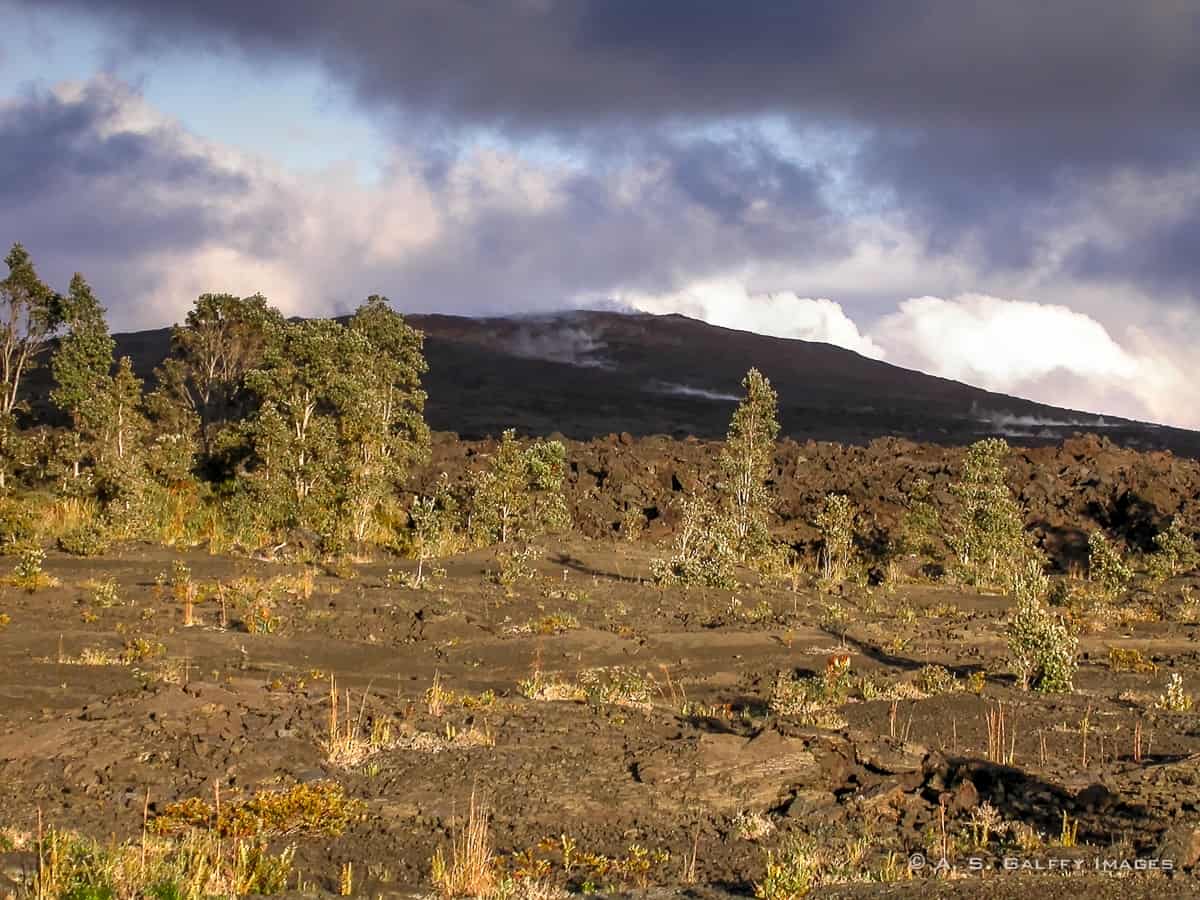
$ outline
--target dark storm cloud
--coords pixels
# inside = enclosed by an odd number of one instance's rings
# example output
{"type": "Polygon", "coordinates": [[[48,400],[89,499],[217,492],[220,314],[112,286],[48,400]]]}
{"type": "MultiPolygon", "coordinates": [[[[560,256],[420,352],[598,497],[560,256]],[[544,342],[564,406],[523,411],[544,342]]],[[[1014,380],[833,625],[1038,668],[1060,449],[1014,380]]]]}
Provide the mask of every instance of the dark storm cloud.
{"type": "Polygon", "coordinates": [[[323,186],[235,156],[227,160],[148,108],[134,90],[110,78],[96,78],[81,88],[29,93],[0,105],[0,233],[27,244],[48,280],[61,286],[75,269],[92,277],[121,321],[157,325],[162,314],[135,308],[152,296],[176,309],[192,298],[160,295],[163,284],[179,282],[197,253],[229,253],[230,268],[213,268],[221,282],[201,289],[251,291],[262,288],[261,279],[303,285],[304,297],[279,298],[316,312],[322,303],[355,303],[370,292],[386,292],[404,307],[469,312],[555,309],[580,295],[601,301],[619,289],[658,290],[750,260],[834,260],[850,252],[845,221],[825,203],[826,173],[779,158],[763,140],[742,132],[726,140],[655,137],[641,141],[636,154],[586,167],[545,169],[509,156],[472,153],[404,157],[371,189],[345,181],[323,186]],[[424,225],[389,215],[411,203],[428,213],[424,225]]]}
{"type": "Polygon", "coordinates": [[[1188,0],[1011,2],[988,0],[836,0],[731,2],[721,0],[515,0],[481,3],[464,0],[413,0],[385,5],[371,0],[257,0],[253,4],[231,0],[39,0],[33,5],[89,12],[122,26],[139,47],[232,45],[258,53],[282,53],[320,60],[367,100],[435,110],[456,117],[551,129],[608,120],[644,121],[666,115],[701,117],[777,112],[890,124],[929,125],[987,121],[1001,127],[1023,122],[1086,124],[1130,115],[1125,126],[1193,115],[1200,90],[1200,9],[1188,0]]]}
{"type": "Polygon", "coordinates": [[[1091,241],[1073,251],[1068,257],[1065,266],[1070,273],[1082,279],[1110,282],[1124,280],[1140,284],[1152,284],[1167,292],[1194,296],[1200,283],[1200,196],[1196,196],[1186,215],[1173,221],[1156,223],[1136,240],[1121,241],[1115,244],[1091,241]]]}
{"type": "Polygon", "coordinates": [[[111,82],[91,82],[81,96],[70,101],[51,93],[32,92],[0,109],[0,220],[27,243],[51,246],[64,253],[148,253],[166,247],[195,245],[215,224],[205,209],[205,198],[236,195],[248,187],[244,178],[216,168],[203,156],[187,152],[162,135],[110,128],[121,102],[111,82]],[[191,208],[148,202],[154,190],[165,185],[177,194],[191,194],[196,201],[191,208]]]}
{"type": "MultiPolygon", "coordinates": [[[[517,136],[543,133],[594,157],[639,150],[646,133],[667,134],[674,126],[737,121],[771,113],[796,126],[846,133],[861,145],[853,175],[860,189],[887,195],[933,254],[973,252],[984,268],[1022,268],[1036,255],[1039,236],[1066,204],[1065,198],[1122,167],[1147,175],[1200,165],[1200,3],[1193,0],[1076,0],[997,2],[993,0],[758,0],[749,4],[717,0],[414,0],[385,4],[369,0],[207,0],[37,0],[35,6],[97,16],[122,36],[125,51],[232,50],[251,60],[295,59],[318,62],[361,101],[402,125],[498,126],[517,136]]],[[[675,162],[679,184],[699,202],[736,218],[739,192],[717,181],[698,147],[675,162]]],[[[770,156],[747,159],[739,179],[788,177],[770,156]]]]}

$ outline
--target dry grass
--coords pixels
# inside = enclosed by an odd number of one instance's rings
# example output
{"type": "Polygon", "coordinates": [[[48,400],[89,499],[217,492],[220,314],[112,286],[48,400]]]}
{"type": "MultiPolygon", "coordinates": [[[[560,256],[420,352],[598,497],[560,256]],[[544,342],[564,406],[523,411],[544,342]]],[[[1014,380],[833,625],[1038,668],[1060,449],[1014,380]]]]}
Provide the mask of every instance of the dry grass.
{"type": "Polygon", "coordinates": [[[431,861],[431,877],[435,888],[443,898],[488,897],[495,893],[497,887],[496,862],[488,821],[488,807],[472,790],[469,802],[467,816],[461,827],[452,836],[448,854],[438,847],[431,861]]]}

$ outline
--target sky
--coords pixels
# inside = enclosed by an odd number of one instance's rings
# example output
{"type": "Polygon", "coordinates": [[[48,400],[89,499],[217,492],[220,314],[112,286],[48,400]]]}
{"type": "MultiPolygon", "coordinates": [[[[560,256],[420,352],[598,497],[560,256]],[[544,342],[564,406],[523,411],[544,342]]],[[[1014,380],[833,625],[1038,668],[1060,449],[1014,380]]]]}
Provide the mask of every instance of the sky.
{"type": "Polygon", "coordinates": [[[724,326],[836,344],[877,359],[1060,406],[1200,428],[1193,350],[1200,338],[1200,0],[1011,0],[816,0],[810,1],[642,0],[255,0],[0,0],[0,243],[24,242],[45,280],[62,290],[76,270],[90,280],[118,331],[178,322],[200,292],[261,293],[290,315],[343,313],[378,292],[404,311],[494,315],[596,307],[684,313],[724,326]]]}

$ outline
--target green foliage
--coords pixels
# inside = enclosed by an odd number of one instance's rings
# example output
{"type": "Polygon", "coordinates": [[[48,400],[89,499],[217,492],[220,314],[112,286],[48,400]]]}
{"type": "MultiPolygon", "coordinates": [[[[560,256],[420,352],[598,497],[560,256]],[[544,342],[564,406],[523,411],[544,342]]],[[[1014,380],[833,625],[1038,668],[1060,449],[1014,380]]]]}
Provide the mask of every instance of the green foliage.
{"type": "Polygon", "coordinates": [[[826,495],[823,507],[817,516],[816,523],[822,534],[821,567],[823,580],[830,584],[838,584],[846,580],[856,566],[856,557],[854,538],[858,517],[858,510],[846,495],[830,493],[826,495]]]}
{"type": "Polygon", "coordinates": [[[1148,566],[1151,577],[1156,581],[1160,582],[1192,570],[1200,563],[1200,557],[1193,536],[1184,530],[1177,518],[1173,518],[1167,528],[1154,537],[1155,551],[1148,559],[1148,566]]]}
{"type": "Polygon", "coordinates": [[[700,495],[692,494],[683,499],[681,521],[675,532],[672,556],[667,560],[656,559],[651,562],[651,572],[655,582],[661,585],[679,584],[684,586],[699,585],[727,589],[736,588],[737,537],[729,517],[720,511],[700,495]]]}
{"type": "Polygon", "coordinates": [[[770,476],[779,428],[777,417],[777,396],[770,383],[757,369],[751,368],[742,382],[745,395],[732,416],[725,443],[719,458],[723,500],[731,519],[730,527],[739,557],[743,561],[756,558],[769,551],[771,542],[768,530],[768,518],[773,504],[765,483],[770,476]]]}
{"type": "Polygon", "coordinates": [[[276,330],[283,326],[283,316],[260,294],[241,298],[227,294],[203,294],[198,298],[181,326],[173,327],[171,335],[171,355],[157,374],[164,404],[175,408],[189,419],[203,452],[209,455],[216,434],[223,424],[248,415],[251,409],[245,383],[246,374],[261,364],[267,345],[276,330]]]}
{"type": "Polygon", "coordinates": [[[59,537],[58,546],[63,552],[82,557],[93,557],[103,555],[111,549],[112,543],[109,533],[103,522],[93,520],[83,523],[59,537]]]}
{"type": "Polygon", "coordinates": [[[381,504],[426,451],[429,434],[422,417],[424,395],[417,386],[424,368],[420,335],[403,323],[382,298],[372,298],[356,315],[349,328],[328,320],[293,321],[271,329],[259,366],[245,374],[245,384],[260,399],[260,407],[243,429],[254,455],[247,479],[258,503],[258,513],[268,527],[306,526],[324,535],[331,544],[366,540],[381,504]]]}
{"type": "Polygon", "coordinates": [[[571,521],[562,490],[565,471],[565,447],[558,441],[539,441],[522,448],[513,429],[505,430],[489,467],[473,474],[470,529],[475,540],[484,544],[527,541],[549,531],[567,527],[571,521]]]}
{"type": "Polygon", "coordinates": [[[35,537],[35,527],[33,515],[29,505],[11,497],[0,497],[0,553],[12,552],[35,537]]]}
{"type": "Polygon", "coordinates": [[[8,276],[0,282],[0,493],[10,488],[21,450],[21,441],[16,426],[15,414],[23,405],[20,390],[23,377],[35,368],[61,322],[62,299],[38,277],[29,254],[21,244],[16,243],[5,259],[9,272],[8,276]]]}
{"type": "Polygon", "coordinates": [[[847,700],[851,681],[848,669],[839,667],[830,667],[821,675],[803,678],[797,678],[786,672],[778,672],[767,706],[777,716],[796,718],[803,724],[818,727],[836,728],[845,725],[836,708],[847,700]]]}
{"type": "Polygon", "coordinates": [[[914,480],[907,493],[905,500],[905,511],[901,520],[898,548],[901,553],[914,554],[921,554],[932,558],[937,551],[937,546],[942,530],[941,516],[937,507],[932,500],[931,482],[923,476],[914,480]]]}
{"type": "Polygon", "coordinates": [[[1089,579],[1101,588],[1107,597],[1113,598],[1121,594],[1128,588],[1133,576],[1132,570],[1124,561],[1120,552],[1108,540],[1102,532],[1096,531],[1089,534],[1088,545],[1089,554],[1088,561],[1088,569],[1089,579]]]}
{"type": "Polygon", "coordinates": [[[965,452],[960,480],[951,485],[951,491],[960,501],[961,507],[950,523],[948,540],[957,557],[962,574],[969,583],[996,586],[1002,585],[1009,574],[1023,566],[1028,559],[1038,557],[1029,536],[1025,531],[1023,511],[1007,486],[1004,461],[1010,449],[1004,439],[990,438],[971,445],[965,452]]]}
{"type": "MultiPolygon", "coordinates": [[[[84,417],[97,414],[92,403],[112,367],[115,342],[111,336],[105,318],[105,312],[83,276],[76,273],[71,282],[68,297],[63,301],[62,314],[67,330],[51,360],[51,368],[57,386],[51,393],[51,400],[69,416],[77,429],[84,417]]],[[[91,423],[91,430],[96,430],[96,423],[91,423]]]]}
{"type": "Polygon", "coordinates": [[[1048,581],[1039,562],[1031,560],[1011,579],[1011,590],[1016,600],[1016,606],[1008,621],[1007,636],[1010,659],[1023,689],[1032,688],[1041,692],[1069,692],[1073,690],[1073,679],[1077,665],[1076,654],[1079,637],[1043,603],[1048,590],[1048,581]]]}
{"type": "Polygon", "coordinates": [[[760,900],[803,900],[818,883],[821,870],[821,850],[815,838],[807,838],[794,836],[777,852],[768,850],[764,878],[754,884],[754,896],[760,900]]]}
{"type": "Polygon", "coordinates": [[[408,582],[408,586],[416,588],[423,586],[426,578],[425,565],[428,561],[440,555],[448,548],[454,537],[454,530],[458,520],[458,505],[449,484],[448,476],[443,471],[431,494],[420,496],[415,499],[409,512],[410,522],[411,547],[418,562],[417,571],[408,582]]]}

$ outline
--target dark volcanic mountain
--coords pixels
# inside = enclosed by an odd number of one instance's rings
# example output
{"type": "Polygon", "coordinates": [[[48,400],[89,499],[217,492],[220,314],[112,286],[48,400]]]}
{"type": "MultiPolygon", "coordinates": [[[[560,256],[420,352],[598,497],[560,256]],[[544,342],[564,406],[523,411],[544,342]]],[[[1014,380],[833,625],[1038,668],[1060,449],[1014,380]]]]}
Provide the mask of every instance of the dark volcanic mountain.
{"type": "MultiPolygon", "coordinates": [[[[884,363],[829,344],[776,338],[713,326],[678,315],[634,315],[604,312],[579,312],[549,316],[481,319],[438,315],[413,315],[407,320],[426,334],[428,418],[433,428],[478,438],[514,426],[522,434],[558,434],[581,439],[615,432],[722,437],[744,373],[752,365],[765,372],[779,392],[782,433],[795,438],[860,443],[888,434],[941,443],[965,443],[993,433],[1023,444],[1055,442],[1075,432],[1095,431],[1124,446],[1200,456],[1200,433],[1062,409],[991,392],[884,363]]],[[[131,355],[139,372],[148,377],[168,350],[167,329],[117,335],[118,353],[131,355]]]]}

